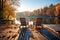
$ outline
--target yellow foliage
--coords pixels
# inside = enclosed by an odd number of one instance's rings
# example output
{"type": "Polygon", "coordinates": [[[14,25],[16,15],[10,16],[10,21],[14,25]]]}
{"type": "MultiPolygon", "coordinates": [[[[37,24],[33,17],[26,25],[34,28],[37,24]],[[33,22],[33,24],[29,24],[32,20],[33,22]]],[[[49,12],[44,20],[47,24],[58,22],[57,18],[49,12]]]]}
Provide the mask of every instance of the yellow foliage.
{"type": "Polygon", "coordinates": [[[3,11],[5,18],[6,19],[10,19],[15,17],[15,11],[13,7],[6,1],[5,3],[4,1],[4,6],[3,11]]]}

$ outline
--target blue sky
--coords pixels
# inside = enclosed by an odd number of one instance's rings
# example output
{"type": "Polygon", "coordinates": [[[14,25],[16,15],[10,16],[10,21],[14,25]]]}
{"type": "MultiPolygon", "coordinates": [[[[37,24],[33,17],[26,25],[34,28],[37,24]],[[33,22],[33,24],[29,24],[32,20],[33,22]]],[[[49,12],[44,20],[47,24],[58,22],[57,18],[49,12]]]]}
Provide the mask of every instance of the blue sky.
{"type": "Polygon", "coordinates": [[[50,4],[54,4],[54,5],[58,3],[60,3],[60,0],[20,0],[20,6],[17,10],[21,12],[24,11],[32,11],[36,9],[46,7],[44,6],[49,6],[50,4]]]}

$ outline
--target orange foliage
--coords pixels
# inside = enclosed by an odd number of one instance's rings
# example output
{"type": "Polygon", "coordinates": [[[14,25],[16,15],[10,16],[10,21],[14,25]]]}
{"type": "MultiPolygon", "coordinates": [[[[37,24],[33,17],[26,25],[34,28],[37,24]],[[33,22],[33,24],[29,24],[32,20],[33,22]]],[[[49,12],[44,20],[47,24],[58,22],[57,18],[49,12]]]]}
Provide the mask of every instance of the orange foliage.
{"type": "Polygon", "coordinates": [[[59,21],[57,17],[54,18],[54,23],[57,24],[58,24],[59,21]]]}
{"type": "Polygon", "coordinates": [[[46,13],[47,16],[50,16],[51,9],[48,9],[46,13]]]}
{"type": "Polygon", "coordinates": [[[34,15],[37,16],[38,16],[38,11],[34,10],[34,15]]]}
{"type": "Polygon", "coordinates": [[[54,11],[54,15],[57,16],[59,15],[60,5],[59,3],[57,6],[56,4],[56,10],[54,11]]]}

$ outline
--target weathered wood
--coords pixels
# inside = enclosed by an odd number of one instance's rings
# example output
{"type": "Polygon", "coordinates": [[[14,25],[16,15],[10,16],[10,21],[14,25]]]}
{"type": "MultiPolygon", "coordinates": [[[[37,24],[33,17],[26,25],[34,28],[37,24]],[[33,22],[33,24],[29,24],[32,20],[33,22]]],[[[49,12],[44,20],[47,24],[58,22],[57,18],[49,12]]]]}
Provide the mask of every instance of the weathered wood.
{"type": "Polygon", "coordinates": [[[41,26],[42,22],[42,18],[36,18],[36,26],[41,26]]]}
{"type": "Polygon", "coordinates": [[[26,26],[27,24],[25,18],[20,18],[21,26],[26,26]]]}

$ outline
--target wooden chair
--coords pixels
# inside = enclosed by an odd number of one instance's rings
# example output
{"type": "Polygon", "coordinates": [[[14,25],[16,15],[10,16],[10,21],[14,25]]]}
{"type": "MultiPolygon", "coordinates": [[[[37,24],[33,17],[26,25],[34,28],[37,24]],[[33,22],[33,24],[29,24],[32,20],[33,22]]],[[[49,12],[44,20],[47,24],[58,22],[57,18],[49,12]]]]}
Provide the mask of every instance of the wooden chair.
{"type": "Polygon", "coordinates": [[[20,18],[21,26],[26,26],[27,24],[25,18],[20,18]]]}
{"type": "Polygon", "coordinates": [[[42,18],[36,18],[36,26],[41,26],[42,22],[42,18]]]}
{"type": "Polygon", "coordinates": [[[42,22],[42,18],[36,18],[36,29],[44,28],[43,27],[42,22]]]}
{"type": "Polygon", "coordinates": [[[20,18],[21,25],[20,28],[28,28],[27,23],[25,18],[20,18]]]}

